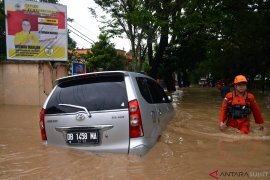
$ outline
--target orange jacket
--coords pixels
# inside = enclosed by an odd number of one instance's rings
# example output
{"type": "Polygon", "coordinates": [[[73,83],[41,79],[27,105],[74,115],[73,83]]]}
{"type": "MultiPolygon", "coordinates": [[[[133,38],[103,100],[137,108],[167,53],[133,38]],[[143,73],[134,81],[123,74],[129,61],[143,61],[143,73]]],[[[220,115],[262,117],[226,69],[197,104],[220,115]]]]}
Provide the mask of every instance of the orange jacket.
{"type": "MultiPolygon", "coordinates": [[[[264,123],[258,104],[256,103],[254,95],[250,93],[247,93],[247,98],[249,101],[247,102],[245,97],[237,95],[235,92],[229,92],[225,97],[222,104],[220,115],[220,122],[224,122],[226,120],[227,116],[227,111],[228,105],[232,105],[236,104],[241,105],[249,105],[253,114],[255,121],[258,124],[260,124],[264,123]],[[235,93],[234,97],[233,98],[233,93],[235,93]]],[[[230,117],[229,119],[231,119],[230,117]]],[[[246,117],[245,119],[247,119],[246,117]]]]}

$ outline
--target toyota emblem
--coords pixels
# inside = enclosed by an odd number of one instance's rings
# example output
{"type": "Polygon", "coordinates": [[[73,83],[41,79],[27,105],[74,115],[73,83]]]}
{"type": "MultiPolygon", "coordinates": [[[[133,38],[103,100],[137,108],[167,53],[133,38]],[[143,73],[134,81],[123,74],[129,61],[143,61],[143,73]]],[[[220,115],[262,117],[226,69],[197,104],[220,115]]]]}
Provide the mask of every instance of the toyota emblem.
{"type": "Polygon", "coordinates": [[[80,113],[76,114],[76,120],[79,120],[80,121],[85,119],[85,115],[83,113],[80,113]]]}

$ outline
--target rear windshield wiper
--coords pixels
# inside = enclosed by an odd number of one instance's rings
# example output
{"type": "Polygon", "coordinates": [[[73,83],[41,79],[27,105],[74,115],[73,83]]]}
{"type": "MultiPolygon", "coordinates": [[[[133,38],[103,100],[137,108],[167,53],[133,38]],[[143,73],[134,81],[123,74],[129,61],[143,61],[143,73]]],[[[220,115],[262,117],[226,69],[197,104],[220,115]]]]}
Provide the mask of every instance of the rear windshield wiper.
{"type": "Polygon", "coordinates": [[[76,105],[68,104],[57,104],[60,106],[64,106],[71,107],[75,108],[82,109],[85,111],[89,118],[90,116],[91,118],[91,115],[87,109],[86,107],[76,105]]]}

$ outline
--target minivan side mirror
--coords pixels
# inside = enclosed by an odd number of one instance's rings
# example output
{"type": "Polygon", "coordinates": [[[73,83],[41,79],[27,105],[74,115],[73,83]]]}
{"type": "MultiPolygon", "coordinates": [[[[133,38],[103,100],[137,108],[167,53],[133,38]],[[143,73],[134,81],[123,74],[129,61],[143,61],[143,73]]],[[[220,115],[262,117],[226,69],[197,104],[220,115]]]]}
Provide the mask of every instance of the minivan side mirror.
{"type": "Polygon", "coordinates": [[[169,101],[170,102],[174,101],[173,100],[171,96],[169,96],[171,95],[167,96],[169,101]]]}

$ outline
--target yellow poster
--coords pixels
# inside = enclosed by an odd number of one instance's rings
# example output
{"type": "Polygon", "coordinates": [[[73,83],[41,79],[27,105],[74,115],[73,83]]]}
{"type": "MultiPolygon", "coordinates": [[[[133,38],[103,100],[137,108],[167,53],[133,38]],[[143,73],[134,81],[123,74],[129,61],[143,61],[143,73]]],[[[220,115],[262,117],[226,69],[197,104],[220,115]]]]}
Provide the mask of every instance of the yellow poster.
{"type": "Polygon", "coordinates": [[[67,61],[67,39],[66,6],[57,4],[34,2],[35,1],[17,0],[10,0],[5,2],[5,12],[7,16],[6,25],[7,59],[12,60],[23,60],[60,61],[67,61]]]}

